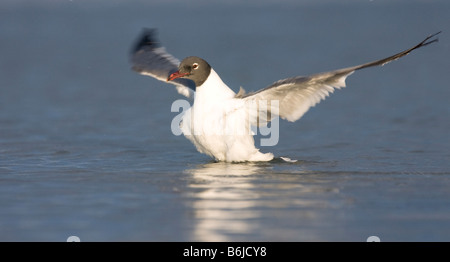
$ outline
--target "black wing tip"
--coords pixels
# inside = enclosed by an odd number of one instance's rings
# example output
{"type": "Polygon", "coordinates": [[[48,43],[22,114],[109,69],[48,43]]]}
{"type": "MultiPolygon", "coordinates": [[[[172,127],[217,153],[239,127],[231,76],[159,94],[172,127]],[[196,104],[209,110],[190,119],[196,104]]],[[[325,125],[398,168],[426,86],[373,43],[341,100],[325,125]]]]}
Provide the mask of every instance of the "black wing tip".
{"type": "Polygon", "coordinates": [[[418,44],[410,49],[406,51],[405,52],[402,56],[405,55],[409,54],[412,51],[419,48],[429,45],[433,43],[435,43],[439,41],[439,38],[437,37],[436,36],[440,34],[442,31],[439,31],[439,32],[432,34],[428,36],[422,41],[418,44]],[[437,38],[434,38],[435,37],[437,38]]]}
{"type": "Polygon", "coordinates": [[[443,32],[441,31],[438,32],[430,35],[426,38],[420,43],[420,46],[425,46],[439,41],[439,38],[431,39],[433,38],[443,32]]]}
{"type": "Polygon", "coordinates": [[[141,33],[131,51],[132,51],[133,54],[137,52],[143,48],[147,47],[151,48],[155,48],[160,47],[160,44],[157,38],[157,29],[153,28],[143,28],[141,33]]]}

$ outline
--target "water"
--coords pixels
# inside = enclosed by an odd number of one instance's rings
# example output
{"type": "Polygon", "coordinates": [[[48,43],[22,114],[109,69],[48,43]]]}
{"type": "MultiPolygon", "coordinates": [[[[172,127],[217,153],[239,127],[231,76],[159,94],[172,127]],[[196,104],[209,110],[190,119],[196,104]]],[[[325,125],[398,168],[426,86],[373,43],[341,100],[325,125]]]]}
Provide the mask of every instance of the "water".
{"type": "Polygon", "coordinates": [[[384,241],[450,241],[450,117],[448,78],[449,72],[448,3],[444,1],[423,2],[419,1],[356,1],[312,3],[293,1],[239,4],[239,2],[207,3],[200,1],[172,4],[161,1],[46,1],[5,1],[0,4],[0,59],[0,241],[64,241],[73,234],[84,241],[363,241],[374,234],[384,241]],[[300,160],[296,163],[280,162],[237,164],[215,163],[197,151],[184,137],[171,135],[170,122],[177,113],[170,112],[172,101],[181,98],[171,86],[131,72],[127,56],[130,46],[142,27],[157,27],[162,42],[172,54],[179,58],[194,54],[205,58],[236,92],[241,85],[249,91],[262,88],[281,78],[330,70],[378,59],[410,47],[432,33],[443,30],[439,42],[383,67],[364,70],[349,77],[345,88],[310,110],[300,121],[293,123],[281,121],[279,144],[261,151],[300,160]]]}

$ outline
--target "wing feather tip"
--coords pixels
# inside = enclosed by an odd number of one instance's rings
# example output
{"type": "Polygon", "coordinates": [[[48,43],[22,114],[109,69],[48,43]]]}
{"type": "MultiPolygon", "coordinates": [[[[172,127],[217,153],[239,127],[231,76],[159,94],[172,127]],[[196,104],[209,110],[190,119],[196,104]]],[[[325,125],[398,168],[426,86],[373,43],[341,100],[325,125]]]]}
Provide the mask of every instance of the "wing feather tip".
{"type": "Polygon", "coordinates": [[[160,47],[160,43],[157,39],[157,29],[153,28],[143,28],[132,49],[131,52],[133,54],[137,53],[140,50],[145,47],[155,48],[160,47]]]}

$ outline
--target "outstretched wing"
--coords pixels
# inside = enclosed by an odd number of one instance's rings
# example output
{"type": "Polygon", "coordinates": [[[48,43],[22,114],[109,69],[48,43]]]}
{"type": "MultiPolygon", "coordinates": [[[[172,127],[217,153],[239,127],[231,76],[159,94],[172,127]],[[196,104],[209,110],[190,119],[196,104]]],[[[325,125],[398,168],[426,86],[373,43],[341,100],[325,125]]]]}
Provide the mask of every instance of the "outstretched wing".
{"type": "Polygon", "coordinates": [[[272,119],[274,115],[278,115],[282,118],[292,122],[301,118],[309,109],[334,92],[335,89],[339,89],[345,87],[345,81],[348,76],[357,70],[373,66],[384,65],[390,62],[398,59],[408,54],[412,51],[416,49],[438,41],[438,39],[431,39],[441,32],[437,33],[429,36],[421,42],[413,47],[404,51],[383,59],[355,66],[307,76],[301,76],[280,80],[265,88],[255,92],[244,95],[237,96],[245,101],[247,109],[254,125],[260,125],[266,123],[272,119]]]}
{"type": "MultiPolygon", "coordinates": [[[[143,31],[131,51],[131,62],[133,70],[141,74],[150,76],[162,81],[166,82],[170,74],[178,70],[178,68],[180,61],[165,51],[165,48],[161,46],[156,37],[156,29],[150,29],[144,28],[143,31]]],[[[188,79],[178,78],[168,83],[175,84],[179,93],[189,98],[193,98],[195,93],[195,86],[194,82],[188,79]]]]}

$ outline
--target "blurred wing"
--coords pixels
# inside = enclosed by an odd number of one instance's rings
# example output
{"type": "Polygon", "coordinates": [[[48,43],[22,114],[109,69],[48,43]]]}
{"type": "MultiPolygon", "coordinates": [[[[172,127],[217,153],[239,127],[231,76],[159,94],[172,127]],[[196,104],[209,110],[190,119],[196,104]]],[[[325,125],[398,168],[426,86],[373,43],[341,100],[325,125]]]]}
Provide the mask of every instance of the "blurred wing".
{"type": "Polygon", "coordinates": [[[269,86],[256,92],[245,95],[241,95],[237,97],[245,100],[247,110],[251,118],[252,124],[257,125],[261,125],[266,123],[272,119],[275,115],[279,115],[283,119],[293,122],[299,119],[312,107],[323,100],[337,89],[345,87],[345,81],[348,76],[357,70],[373,66],[384,65],[390,62],[398,59],[408,54],[412,51],[416,49],[438,41],[438,39],[429,40],[441,32],[429,36],[424,40],[415,46],[404,51],[383,59],[355,66],[308,76],[301,76],[280,80],[269,86]]]}
{"type": "MultiPolygon", "coordinates": [[[[162,81],[166,82],[170,74],[176,72],[180,63],[180,61],[165,51],[165,48],[160,45],[156,37],[156,29],[143,29],[142,33],[132,50],[131,59],[132,69],[137,72],[143,75],[147,75],[162,81]]],[[[179,78],[167,83],[175,84],[179,93],[189,98],[193,98],[195,93],[195,85],[193,81],[186,79],[179,78]]]]}

